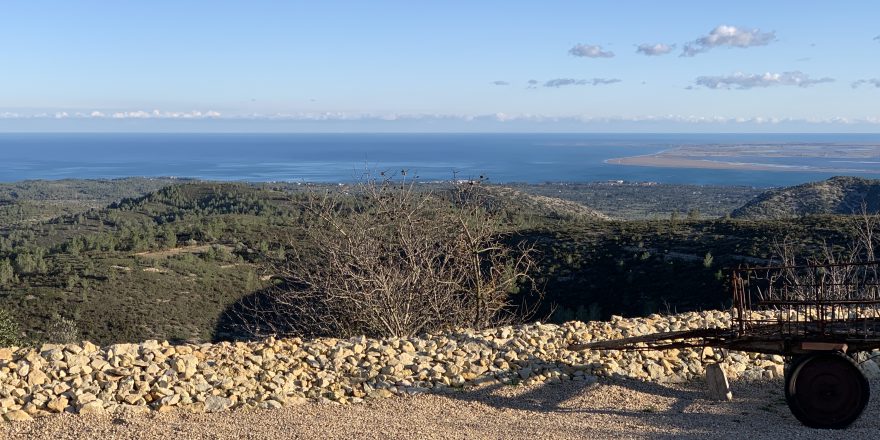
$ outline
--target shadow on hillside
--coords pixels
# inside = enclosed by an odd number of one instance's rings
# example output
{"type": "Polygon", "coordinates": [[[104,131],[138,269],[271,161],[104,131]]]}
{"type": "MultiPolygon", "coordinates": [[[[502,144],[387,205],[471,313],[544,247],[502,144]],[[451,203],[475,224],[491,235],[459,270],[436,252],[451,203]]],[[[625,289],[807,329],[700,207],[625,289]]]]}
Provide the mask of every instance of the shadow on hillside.
{"type": "Polygon", "coordinates": [[[226,307],[219,317],[212,336],[212,342],[248,340],[255,339],[254,334],[290,334],[296,323],[295,318],[284,305],[277,302],[276,297],[273,293],[277,291],[278,286],[274,286],[259,290],[244,296],[234,303],[226,307]]]}

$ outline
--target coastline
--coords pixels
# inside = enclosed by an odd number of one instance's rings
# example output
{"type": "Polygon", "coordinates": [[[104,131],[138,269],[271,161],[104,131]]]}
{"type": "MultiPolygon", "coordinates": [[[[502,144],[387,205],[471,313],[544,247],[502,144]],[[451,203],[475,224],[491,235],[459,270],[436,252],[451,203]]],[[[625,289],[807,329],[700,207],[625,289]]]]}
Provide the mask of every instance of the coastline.
{"type": "Polygon", "coordinates": [[[716,161],[703,159],[691,159],[678,156],[667,156],[662,153],[607,159],[603,163],[615,165],[624,165],[649,167],[729,170],[752,171],[763,171],[837,173],[867,173],[876,174],[880,172],[876,170],[840,168],[829,168],[819,167],[774,165],[757,163],[716,161]]]}

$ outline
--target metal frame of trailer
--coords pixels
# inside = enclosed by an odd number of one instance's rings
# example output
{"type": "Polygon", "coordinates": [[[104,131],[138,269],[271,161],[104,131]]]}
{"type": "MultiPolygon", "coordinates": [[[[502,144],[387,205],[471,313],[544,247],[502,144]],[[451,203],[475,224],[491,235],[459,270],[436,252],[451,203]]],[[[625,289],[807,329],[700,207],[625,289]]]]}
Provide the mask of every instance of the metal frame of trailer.
{"type": "Polygon", "coordinates": [[[733,300],[733,319],[731,328],[712,328],[650,334],[642,336],[572,345],[572,350],[655,350],[708,347],[739,351],[783,355],[786,359],[785,382],[786,401],[794,416],[805,425],[817,428],[842,429],[858,419],[868,402],[870,395],[869,383],[854,360],[855,354],[880,349],[880,261],[814,265],[738,268],[730,272],[730,287],[733,300]]]}

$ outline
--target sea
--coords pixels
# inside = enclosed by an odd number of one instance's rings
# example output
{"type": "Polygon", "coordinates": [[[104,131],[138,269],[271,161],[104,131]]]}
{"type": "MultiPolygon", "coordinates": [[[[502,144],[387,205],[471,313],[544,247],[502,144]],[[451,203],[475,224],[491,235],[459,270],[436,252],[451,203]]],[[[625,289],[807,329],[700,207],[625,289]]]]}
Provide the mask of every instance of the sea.
{"type": "MultiPolygon", "coordinates": [[[[174,177],[224,181],[351,182],[362,178],[365,172],[401,172],[424,181],[483,178],[495,183],[594,182],[615,181],[765,187],[785,186],[828,178],[835,174],[807,171],[755,171],[650,167],[609,164],[606,159],[654,153],[683,145],[763,143],[772,144],[801,143],[880,143],[880,134],[442,134],[436,133],[414,134],[242,134],[72,133],[68,134],[2,133],[0,137],[0,183],[36,179],[100,179],[130,177],[174,177]]],[[[850,173],[867,177],[880,177],[880,161],[863,161],[858,166],[869,173],[850,173]]],[[[796,158],[795,163],[802,166],[823,166],[826,158],[796,158]]]]}

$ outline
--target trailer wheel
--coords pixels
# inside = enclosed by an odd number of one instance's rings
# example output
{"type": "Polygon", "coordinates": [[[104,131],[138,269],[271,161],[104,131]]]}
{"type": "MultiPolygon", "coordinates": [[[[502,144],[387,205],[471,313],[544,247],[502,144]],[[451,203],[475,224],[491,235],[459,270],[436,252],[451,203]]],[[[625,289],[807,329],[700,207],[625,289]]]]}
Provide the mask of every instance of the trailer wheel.
{"type": "Polygon", "coordinates": [[[787,372],[785,382],[785,397],[792,414],[805,425],[813,428],[830,429],[843,429],[858,419],[868,403],[870,392],[868,381],[852,359],[840,352],[822,352],[802,356],[795,358],[787,372]]]}

